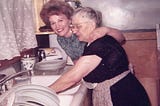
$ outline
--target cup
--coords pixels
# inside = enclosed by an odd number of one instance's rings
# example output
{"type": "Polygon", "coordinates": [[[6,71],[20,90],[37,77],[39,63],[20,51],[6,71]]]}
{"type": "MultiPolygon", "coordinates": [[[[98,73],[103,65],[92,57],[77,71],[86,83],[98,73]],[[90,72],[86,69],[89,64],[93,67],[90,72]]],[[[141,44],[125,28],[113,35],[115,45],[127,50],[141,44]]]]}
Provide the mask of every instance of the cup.
{"type": "Polygon", "coordinates": [[[23,73],[14,78],[14,83],[15,85],[19,84],[17,85],[22,84],[30,84],[31,82],[31,76],[30,71],[23,71],[25,72],[20,72],[18,73],[23,73]]]}
{"type": "Polygon", "coordinates": [[[15,81],[14,84],[16,85],[19,84],[17,85],[22,84],[30,84],[31,82],[31,76],[25,75],[17,77],[13,80],[15,81]]]}
{"type": "Polygon", "coordinates": [[[34,57],[27,57],[25,58],[21,58],[21,69],[22,71],[25,70],[23,71],[30,70],[32,73],[36,60],[36,58],[34,57]]]}
{"type": "Polygon", "coordinates": [[[23,57],[25,58],[21,58],[21,71],[26,71],[30,72],[28,73],[30,76],[34,75],[34,66],[36,62],[36,58],[34,57],[23,57]]]}

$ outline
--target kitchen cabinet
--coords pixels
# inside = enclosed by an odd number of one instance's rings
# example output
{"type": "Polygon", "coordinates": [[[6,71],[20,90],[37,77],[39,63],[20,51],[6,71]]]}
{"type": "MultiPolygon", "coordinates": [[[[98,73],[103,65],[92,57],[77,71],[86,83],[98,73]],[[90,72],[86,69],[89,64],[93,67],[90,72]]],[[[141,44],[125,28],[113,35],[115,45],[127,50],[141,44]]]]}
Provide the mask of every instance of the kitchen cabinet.
{"type": "Polygon", "coordinates": [[[50,0],[32,0],[33,2],[34,11],[35,21],[35,32],[37,35],[50,34],[54,32],[40,32],[39,29],[40,27],[45,25],[40,17],[40,12],[42,8],[43,5],[48,1],[50,0]]]}
{"type": "Polygon", "coordinates": [[[142,84],[146,90],[148,94],[152,104],[152,106],[158,106],[159,88],[159,78],[160,76],[158,70],[158,59],[157,42],[156,31],[152,30],[154,31],[144,31],[128,32],[124,32],[124,35],[126,39],[126,43],[123,46],[126,51],[131,64],[133,65],[135,75],[142,84]]]}
{"type": "Polygon", "coordinates": [[[158,78],[159,76],[159,74],[157,70],[157,45],[156,36],[156,32],[137,32],[133,33],[124,33],[124,35],[126,38],[126,42],[123,46],[127,52],[130,62],[134,65],[135,73],[136,76],[139,77],[151,77],[158,78]]]}
{"type": "Polygon", "coordinates": [[[45,1],[46,0],[33,0],[34,14],[35,12],[34,16],[35,14],[35,25],[36,23],[35,28],[36,33],[40,32],[39,31],[39,27],[45,24],[43,22],[41,19],[39,14],[42,7],[45,1]]]}

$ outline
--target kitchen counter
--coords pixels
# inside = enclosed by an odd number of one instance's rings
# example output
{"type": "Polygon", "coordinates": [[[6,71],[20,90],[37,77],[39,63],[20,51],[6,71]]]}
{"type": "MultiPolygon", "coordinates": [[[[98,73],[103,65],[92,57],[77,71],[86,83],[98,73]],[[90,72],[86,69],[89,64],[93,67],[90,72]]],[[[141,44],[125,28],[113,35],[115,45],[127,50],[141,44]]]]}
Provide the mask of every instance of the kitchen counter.
{"type": "MultiPolygon", "coordinates": [[[[84,99],[87,94],[87,89],[81,82],[80,85],[78,85],[67,90],[63,92],[58,94],[58,97],[60,101],[60,106],[83,106],[84,99]]],[[[35,75],[31,77],[31,84],[39,85],[47,87],[48,86],[52,83],[58,78],[60,77],[60,75],[56,75],[50,74],[47,72],[47,74],[43,72],[42,74],[39,70],[39,72],[35,73],[35,75]]],[[[13,89],[11,87],[11,89],[5,93],[4,94],[0,96],[1,97],[0,100],[0,106],[1,104],[2,98],[3,98],[7,95],[8,95],[7,93],[11,90],[13,89]]],[[[66,71],[72,67],[73,66],[66,66],[63,71],[60,72],[62,73],[66,71]]],[[[6,103],[11,100],[5,99],[4,103],[6,103]]],[[[5,105],[3,106],[12,106],[9,104],[5,105]]],[[[27,83],[25,82],[20,82],[22,83],[18,83],[20,84],[27,83]]]]}

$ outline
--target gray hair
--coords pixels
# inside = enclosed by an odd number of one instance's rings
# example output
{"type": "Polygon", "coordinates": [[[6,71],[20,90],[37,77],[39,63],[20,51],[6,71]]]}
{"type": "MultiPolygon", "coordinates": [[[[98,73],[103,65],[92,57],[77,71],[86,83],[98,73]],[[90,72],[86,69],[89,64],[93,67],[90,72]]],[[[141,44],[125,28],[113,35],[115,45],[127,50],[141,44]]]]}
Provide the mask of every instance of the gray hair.
{"type": "Polygon", "coordinates": [[[102,13],[99,11],[97,11],[89,7],[82,7],[78,8],[74,11],[73,16],[80,13],[82,17],[87,18],[93,20],[96,24],[97,27],[101,26],[102,22],[102,13]]]}

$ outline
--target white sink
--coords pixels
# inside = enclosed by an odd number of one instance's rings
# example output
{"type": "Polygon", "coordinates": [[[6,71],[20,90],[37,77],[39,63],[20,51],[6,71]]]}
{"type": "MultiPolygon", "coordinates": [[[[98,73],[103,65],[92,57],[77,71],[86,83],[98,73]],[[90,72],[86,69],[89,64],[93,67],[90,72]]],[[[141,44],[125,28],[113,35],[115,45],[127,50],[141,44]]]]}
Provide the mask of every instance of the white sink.
{"type": "MultiPolygon", "coordinates": [[[[63,92],[58,94],[58,96],[60,100],[60,106],[80,106],[81,102],[82,102],[85,95],[86,95],[87,89],[87,88],[81,85],[78,85],[78,86],[71,88],[63,92]]],[[[46,76],[33,76],[31,79],[31,83],[34,84],[39,85],[46,86],[46,87],[53,83],[54,81],[60,77],[60,75],[46,75],[48,76],[44,75],[46,76]]]]}

